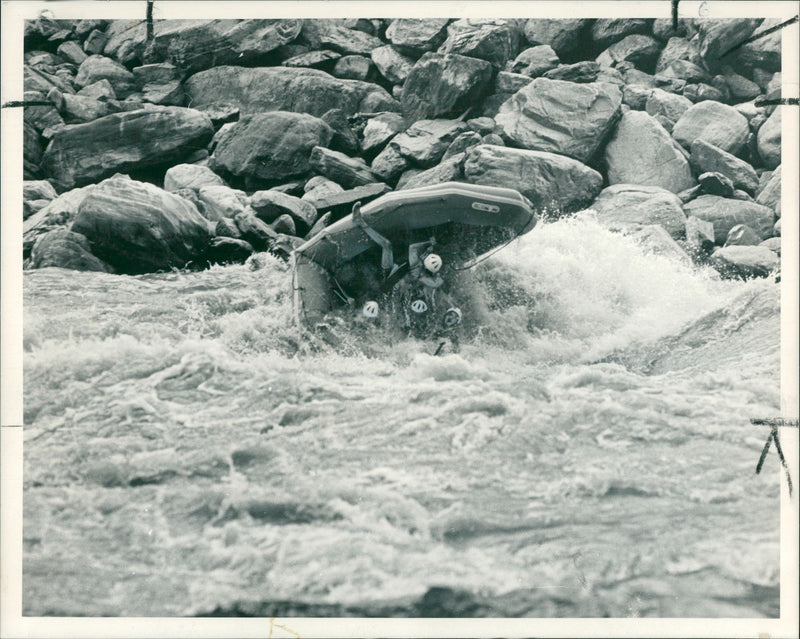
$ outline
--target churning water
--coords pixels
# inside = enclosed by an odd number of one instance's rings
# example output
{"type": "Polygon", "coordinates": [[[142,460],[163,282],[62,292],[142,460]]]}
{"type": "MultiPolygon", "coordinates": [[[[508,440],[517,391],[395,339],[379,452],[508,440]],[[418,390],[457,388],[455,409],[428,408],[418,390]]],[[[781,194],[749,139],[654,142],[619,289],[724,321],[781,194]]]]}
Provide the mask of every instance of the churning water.
{"type": "Polygon", "coordinates": [[[244,266],[134,277],[45,269],[24,275],[24,375],[25,443],[23,611],[26,615],[132,615],[693,616],[777,616],[779,561],[779,474],[754,472],[765,434],[749,425],[748,417],[779,414],[779,287],[772,281],[733,282],[652,253],[580,216],[543,225],[459,278],[458,297],[466,317],[460,344],[445,343],[404,337],[388,328],[332,319],[329,341],[310,341],[291,325],[290,272],[285,264],[264,254],[258,271],[244,266]]]}

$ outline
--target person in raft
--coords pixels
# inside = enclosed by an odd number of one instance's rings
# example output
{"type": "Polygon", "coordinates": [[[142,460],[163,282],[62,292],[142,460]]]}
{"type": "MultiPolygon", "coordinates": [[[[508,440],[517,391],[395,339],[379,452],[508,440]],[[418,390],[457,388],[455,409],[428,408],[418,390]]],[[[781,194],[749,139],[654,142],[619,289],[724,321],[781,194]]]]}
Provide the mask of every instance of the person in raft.
{"type": "MultiPolygon", "coordinates": [[[[410,326],[411,320],[408,310],[420,315],[435,307],[437,291],[449,305],[443,319],[444,329],[454,328],[461,323],[462,315],[461,310],[454,306],[449,296],[440,289],[445,282],[439,274],[443,263],[441,257],[433,251],[435,238],[409,245],[407,264],[397,265],[394,260],[391,242],[385,237],[367,224],[362,215],[360,202],[356,202],[353,207],[352,216],[355,224],[382,248],[381,266],[385,275],[384,291],[388,291],[396,286],[405,302],[404,309],[406,320],[406,326],[410,326]]],[[[371,299],[363,306],[362,313],[367,318],[377,318],[379,314],[379,304],[371,299]]]]}

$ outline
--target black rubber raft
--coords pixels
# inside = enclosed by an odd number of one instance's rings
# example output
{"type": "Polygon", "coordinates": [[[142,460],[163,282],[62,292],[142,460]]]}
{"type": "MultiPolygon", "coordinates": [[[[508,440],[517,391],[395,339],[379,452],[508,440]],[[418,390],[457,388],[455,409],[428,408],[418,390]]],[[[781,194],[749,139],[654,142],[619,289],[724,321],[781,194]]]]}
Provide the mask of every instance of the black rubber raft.
{"type": "MultiPolygon", "coordinates": [[[[436,252],[441,255],[447,268],[464,269],[485,254],[502,246],[535,227],[536,217],[529,201],[514,189],[450,182],[441,184],[389,193],[363,206],[361,210],[365,222],[391,241],[395,262],[406,261],[408,244],[434,238],[436,252]]],[[[312,326],[333,310],[345,304],[347,298],[368,299],[376,295],[381,287],[381,249],[354,221],[350,214],[326,228],[296,249],[293,254],[294,319],[302,326],[312,326]]]]}

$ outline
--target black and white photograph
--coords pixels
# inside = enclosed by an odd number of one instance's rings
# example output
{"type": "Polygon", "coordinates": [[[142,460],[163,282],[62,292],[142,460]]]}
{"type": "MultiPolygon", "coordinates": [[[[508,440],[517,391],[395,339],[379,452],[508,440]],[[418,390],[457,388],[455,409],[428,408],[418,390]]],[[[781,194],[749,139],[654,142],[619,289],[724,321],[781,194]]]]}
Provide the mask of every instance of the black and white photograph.
{"type": "Polygon", "coordinates": [[[798,636],[798,2],[660,2],[12,2],[2,3],[2,463],[3,637],[77,636],[460,636],[798,636]]]}

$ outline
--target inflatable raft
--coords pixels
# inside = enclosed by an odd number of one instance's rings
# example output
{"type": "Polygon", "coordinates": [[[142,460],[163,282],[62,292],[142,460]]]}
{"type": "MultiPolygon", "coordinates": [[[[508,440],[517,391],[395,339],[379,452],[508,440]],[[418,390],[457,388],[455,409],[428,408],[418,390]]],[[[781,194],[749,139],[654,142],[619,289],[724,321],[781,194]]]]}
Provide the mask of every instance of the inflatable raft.
{"type": "MultiPolygon", "coordinates": [[[[536,218],[529,201],[514,189],[451,182],[389,193],[361,207],[364,222],[391,241],[395,262],[406,260],[409,244],[434,238],[436,250],[449,268],[464,268],[482,255],[529,231],[535,226],[536,218]]],[[[352,300],[369,299],[380,291],[382,278],[380,248],[355,222],[351,214],[332,224],[300,246],[293,253],[294,312],[296,321],[302,326],[313,326],[328,313],[352,300]]]]}

